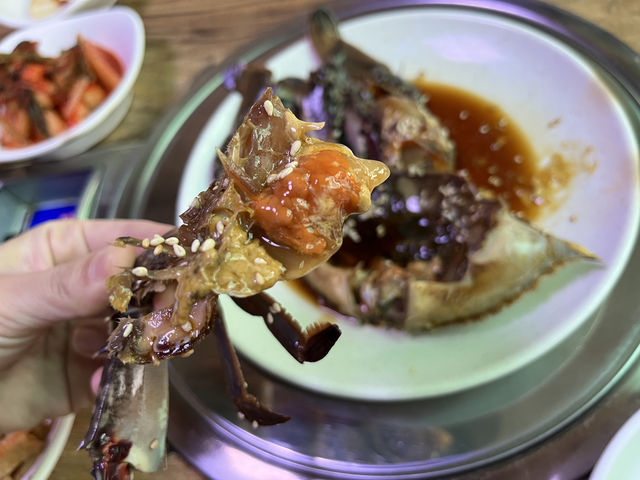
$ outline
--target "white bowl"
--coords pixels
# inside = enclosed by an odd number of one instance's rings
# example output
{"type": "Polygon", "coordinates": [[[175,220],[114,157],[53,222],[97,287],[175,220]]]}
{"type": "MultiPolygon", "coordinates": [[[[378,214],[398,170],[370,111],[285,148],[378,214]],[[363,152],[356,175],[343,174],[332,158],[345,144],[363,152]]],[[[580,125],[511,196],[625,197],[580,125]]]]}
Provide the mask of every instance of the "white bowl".
{"type": "Polygon", "coordinates": [[[127,112],[132,100],[132,88],[140,70],[144,55],[145,43],[144,27],[141,19],[135,11],[126,7],[115,7],[111,9],[84,13],[57,21],[51,21],[37,24],[29,28],[16,31],[3,38],[0,44],[0,52],[9,53],[21,42],[26,40],[38,42],[40,54],[47,56],[56,56],[63,50],[71,47],[76,44],[78,35],[110,50],[121,60],[124,68],[123,76],[119,84],[109,95],[86,119],[61,133],[48,139],[23,148],[0,148],[0,162],[12,162],[38,158],[64,159],[86,151],[109,134],[120,122],[127,112]]]}
{"type": "Polygon", "coordinates": [[[640,459],[637,454],[640,450],[640,409],[628,420],[614,436],[609,443],[591,473],[590,480],[632,480],[640,478],[640,459]]]}
{"type": "Polygon", "coordinates": [[[75,418],[75,414],[71,413],[53,421],[52,427],[47,436],[45,446],[42,452],[38,457],[35,463],[23,477],[21,480],[44,480],[48,479],[60,457],[68,440],[75,418]]]}
{"type": "Polygon", "coordinates": [[[21,28],[45,21],[62,19],[80,12],[100,8],[105,8],[110,7],[116,3],[116,0],[71,0],[65,5],[56,10],[53,14],[43,18],[37,18],[31,15],[29,8],[33,0],[5,0],[0,3],[0,24],[13,28],[21,28]]]}

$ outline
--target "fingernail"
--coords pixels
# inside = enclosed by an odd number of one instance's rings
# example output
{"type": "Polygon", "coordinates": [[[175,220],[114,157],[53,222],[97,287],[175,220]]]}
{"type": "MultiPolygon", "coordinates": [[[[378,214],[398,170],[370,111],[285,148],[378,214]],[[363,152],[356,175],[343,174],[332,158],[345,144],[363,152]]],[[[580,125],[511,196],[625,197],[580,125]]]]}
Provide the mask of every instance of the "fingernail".
{"type": "Polygon", "coordinates": [[[73,350],[80,355],[91,359],[95,353],[104,345],[107,338],[107,332],[96,328],[82,327],[76,327],[73,332],[71,342],[73,350]]]}
{"type": "Polygon", "coordinates": [[[123,268],[127,267],[132,261],[133,254],[126,249],[111,247],[107,247],[95,253],[89,266],[88,273],[90,280],[94,280],[102,283],[110,276],[118,272],[123,268]]]}
{"type": "Polygon", "coordinates": [[[108,274],[110,252],[105,248],[95,253],[92,258],[89,265],[88,270],[88,274],[89,280],[94,281],[103,281],[107,278],[108,274]]]}

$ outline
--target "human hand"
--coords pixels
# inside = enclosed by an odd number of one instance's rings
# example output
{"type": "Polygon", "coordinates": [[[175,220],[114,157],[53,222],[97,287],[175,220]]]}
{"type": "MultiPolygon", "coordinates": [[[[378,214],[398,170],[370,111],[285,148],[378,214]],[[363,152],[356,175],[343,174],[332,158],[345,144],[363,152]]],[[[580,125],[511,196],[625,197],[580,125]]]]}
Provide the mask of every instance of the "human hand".
{"type": "Polygon", "coordinates": [[[169,230],[171,226],[148,221],[124,220],[61,220],[46,223],[0,245],[0,406],[0,432],[29,428],[46,418],[57,417],[76,410],[93,397],[89,379],[101,362],[92,357],[105,343],[108,327],[104,320],[108,310],[107,278],[134,263],[136,249],[116,247],[110,244],[119,236],[149,237],[169,230]]]}

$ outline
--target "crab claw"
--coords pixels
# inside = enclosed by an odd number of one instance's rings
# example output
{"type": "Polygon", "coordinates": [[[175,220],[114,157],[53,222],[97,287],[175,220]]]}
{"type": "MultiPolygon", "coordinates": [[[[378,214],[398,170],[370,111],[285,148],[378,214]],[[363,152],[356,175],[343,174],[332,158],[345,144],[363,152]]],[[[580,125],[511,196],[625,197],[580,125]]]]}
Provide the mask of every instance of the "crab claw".
{"type": "Polygon", "coordinates": [[[299,362],[317,362],[326,356],[341,335],[338,325],[327,322],[323,323],[315,323],[303,330],[299,324],[282,308],[280,304],[267,294],[261,293],[253,296],[241,298],[232,297],[235,303],[249,314],[263,317],[266,325],[273,335],[290,354],[299,362]]]}

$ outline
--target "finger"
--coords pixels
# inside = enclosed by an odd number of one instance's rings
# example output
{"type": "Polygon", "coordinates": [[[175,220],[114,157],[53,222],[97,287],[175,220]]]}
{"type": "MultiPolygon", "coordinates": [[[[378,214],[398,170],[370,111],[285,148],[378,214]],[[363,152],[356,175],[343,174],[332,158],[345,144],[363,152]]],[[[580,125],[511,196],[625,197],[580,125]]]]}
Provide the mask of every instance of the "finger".
{"type": "Polygon", "coordinates": [[[85,407],[92,403],[95,397],[95,392],[93,389],[93,377],[97,369],[101,367],[103,360],[93,359],[88,359],[78,354],[71,349],[68,356],[67,369],[67,376],[69,383],[69,392],[71,408],[74,412],[85,407]]]}
{"type": "Polygon", "coordinates": [[[66,361],[68,352],[69,324],[58,324],[42,335],[38,336],[8,368],[0,372],[0,404],[2,408],[0,415],[0,433],[7,422],[18,428],[27,428],[45,418],[53,418],[70,412],[69,393],[69,378],[66,374],[66,361]]]}
{"type": "Polygon", "coordinates": [[[108,326],[103,317],[79,322],[74,326],[71,336],[71,349],[81,357],[89,359],[94,359],[97,353],[106,343],[108,336],[108,326]]]}
{"type": "Polygon", "coordinates": [[[137,238],[153,237],[155,233],[163,235],[168,231],[175,228],[175,226],[167,224],[145,220],[133,220],[121,219],[119,220],[93,220],[89,222],[85,221],[82,224],[87,244],[92,251],[111,243],[117,238],[123,236],[131,236],[137,238]]]}
{"type": "Polygon", "coordinates": [[[158,310],[167,307],[175,303],[175,287],[171,286],[160,292],[156,292],[153,297],[153,309],[158,310]]]}
{"type": "Polygon", "coordinates": [[[92,391],[94,395],[96,395],[98,391],[102,375],[103,369],[104,368],[100,367],[94,371],[91,377],[90,382],[91,391],[92,391]]]}
{"type": "Polygon", "coordinates": [[[108,294],[105,283],[108,277],[132,265],[135,257],[134,249],[109,246],[78,259],[54,267],[44,271],[6,275],[0,275],[0,290],[3,294],[3,300],[0,304],[0,316],[5,336],[15,335],[20,336],[27,334],[34,329],[47,327],[58,321],[99,315],[108,305],[108,294]]]}
{"type": "Polygon", "coordinates": [[[0,255],[3,259],[0,269],[0,273],[15,272],[41,271],[66,262],[90,252],[100,249],[111,243],[120,236],[130,236],[140,238],[151,237],[156,233],[163,233],[173,226],[145,220],[89,220],[67,219],[47,222],[8,241],[0,246],[0,255]]]}

